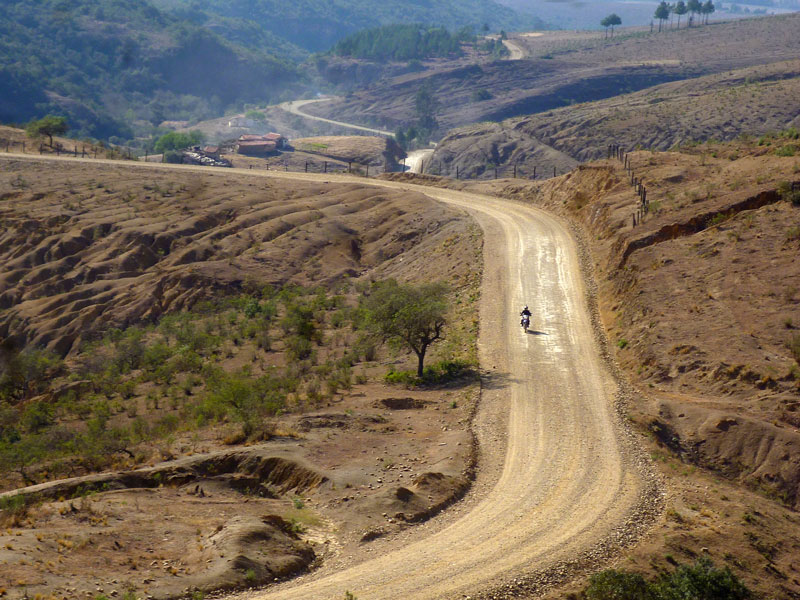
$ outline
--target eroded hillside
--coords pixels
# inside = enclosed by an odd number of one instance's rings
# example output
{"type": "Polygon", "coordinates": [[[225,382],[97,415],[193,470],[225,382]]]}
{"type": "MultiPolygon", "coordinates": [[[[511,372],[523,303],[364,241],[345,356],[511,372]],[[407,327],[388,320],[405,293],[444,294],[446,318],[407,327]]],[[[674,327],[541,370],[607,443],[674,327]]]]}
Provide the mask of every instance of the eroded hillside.
{"type": "Polygon", "coordinates": [[[2,362],[0,375],[0,594],[10,598],[87,596],[174,598],[277,582],[327,562],[345,561],[371,552],[380,541],[431,517],[462,496],[470,485],[475,459],[471,420],[480,392],[474,373],[482,245],[480,232],[465,215],[416,194],[347,183],[287,181],[249,173],[39,160],[4,159],[0,213],[3,225],[2,362]],[[429,351],[425,386],[403,389],[412,360],[402,349],[383,348],[360,323],[359,299],[373,280],[387,278],[416,282],[444,281],[450,285],[447,339],[429,351]]]}
{"type": "Polygon", "coordinates": [[[445,231],[458,217],[417,194],[391,192],[362,186],[294,183],[291,187],[255,177],[238,183],[221,176],[132,170],[127,166],[49,165],[28,161],[10,161],[2,174],[4,193],[0,216],[4,228],[0,244],[4,269],[0,285],[0,336],[14,339],[19,345],[34,344],[67,353],[98,328],[129,324],[185,308],[217,291],[242,290],[248,282],[280,285],[289,282],[316,285],[389,269],[394,258],[445,231]]]}
{"type": "Polygon", "coordinates": [[[562,173],[580,162],[605,157],[609,143],[614,143],[628,149],[639,147],[654,150],[667,150],[676,145],[709,140],[730,140],[742,134],[760,135],[800,125],[800,62],[788,61],[662,84],[637,92],[594,102],[572,106],[497,123],[481,123],[454,130],[441,141],[429,163],[431,172],[454,176],[457,167],[465,176],[480,176],[486,169],[486,165],[508,166],[516,164],[520,174],[531,176],[535,165],[540,173],[550,173],[554,165],[562,173]]]}

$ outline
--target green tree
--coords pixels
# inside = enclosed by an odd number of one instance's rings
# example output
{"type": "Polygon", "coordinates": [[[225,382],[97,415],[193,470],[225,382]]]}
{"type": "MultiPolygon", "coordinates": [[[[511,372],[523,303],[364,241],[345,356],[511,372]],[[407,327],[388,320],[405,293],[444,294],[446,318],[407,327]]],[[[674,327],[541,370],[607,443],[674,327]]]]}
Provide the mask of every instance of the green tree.
{"type": "Polygon", "coordinates": [[[429,131],[436,129],[437,125],[436,114],[440,107],[440,103],[433,94],[427,82],[420,87],[415,96],[415,107],[418,119],[418,123],[420,127],[429,131]]]}
{"type": "Polygon", "coordinates": [[[687,13],[688,11],[687,5],[685,4],[684,0],[678,0],[678,1],[674,8],[674,12],[678,17],[678,29],[680,29],[680,22],[681,16],[687,13]]]}
{"type": "Polygon", "coordinates": [[[195,130],[188,133],[170,132],[163,135],[156,141],[154,148],[156,153],[164,153],[170,151],[177,151],[195,145],[202,143],[206,136],[200,131],[195,130]]]}
{"type": "Polygon", "coordinates": [[[69,130],[69,126],[65,117],[51,115],[47,115],[41,119],[32,121],[26,126],[26,132],[29,137],[34,138],[44,135],[48,136],[50,148],[53,146],[52,136],[56,135],[63,135],[69,130]]]}
{"type": "Polygon", "coordinates": [[[266,122],[266,115],[261,111],[250,109],[245,114],[245,118],[253,120],[259,122],[266,122]]]}
{"type": "Polygon", "coordinates": [[[589,584],[584,593],[587,600],[649,600],[653,599],[648,582],[639,574],[609,569],[595,574],[590,577],[589,584]]]}
{"type": "Polygon", "coordinates": [[[418,361],[417,376],[422,378],[424,369],[424,359],[429,346],[443,337],[448,305],[446,298],[447,288],[443,283],[431,283],[418,286],[398,283],[394,280],[375,283],[363,299],[362,306],[364,310],[366,326],[384,340],[410,349],[416,354],[418,361]]]}
{"type": "Polygon", "coordinates": [[[707,24],[710,15],[715,12],[715,8],[714,4],[712,0],[707,0],[702,6],[702,13],[704,17],[704,23],[707,24]]]}
{"type": "Polygon", "coordinates": [[[689,21],[690,27],[693,20],[694,15],[702,13],[702,3],[698,0],[688,0],[687,5],[688,10],[692,16],[689,21]]]}
{"type": "Polygon", "coordinates": [[[614,34],[614,27],[622,24],[622,22],[620,17],[615,13],[612,13],[603,20],[602,24],[607,27],[611,26],[611,38],[614,34]]]}
{"type": "Polygon", "coordinates": [[[669,6],[666,1],[662,0],[658,6],[654,14],[655,18],[659,20],[659,32],[661,32],[663,24],[670,16],[670,10],[669,6]]]}
{"type": "Polygon", "coordinates": [[[752,593],[748,589],[730,570],[727,566],[718,570],[709,558],[700,558],[692,565],[681,565],[673,572],[669,574],[664,574],[651,585],[654,595],[658,600],[745,600],[751,597],[752,593]]]}

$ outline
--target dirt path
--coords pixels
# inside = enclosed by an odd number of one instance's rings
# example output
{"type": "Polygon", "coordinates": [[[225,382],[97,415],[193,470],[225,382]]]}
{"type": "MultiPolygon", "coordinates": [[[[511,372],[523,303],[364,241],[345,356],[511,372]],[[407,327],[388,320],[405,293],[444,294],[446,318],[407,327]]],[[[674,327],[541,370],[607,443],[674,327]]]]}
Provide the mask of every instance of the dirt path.
{"type": "MultiPolygon", "coordinates": [[[[584,557],[593,562],[600,554],[599,545],[634,539],[637,523],[635,515],[648,485],[629,454],[613,408],[615,386],[599,356],[586,303],[576,244],[566,227],[549,214],[523,205],[484,196],[394,182],[369,181],[386,187],[413,188],[471,213],[485,231],[485,262],[479,346],[481,365],[488,372],[476,429],[481,443],[480,470],[472,498],[432,535],[423,528],[408,535],[411,543],[346,569],[323,568],[298,580],[246,596],[255,599],[341,599],[349,589],[360,600],[456,598],[536,573],[565,574],[558,565],[584,557]],[[531,333],[523,334],[516,317],[523,304],[529,304],[533,314],[531,333]]],[[[241,175],[320,180],[320,175],[242,171],[241,175]]],[[[361,178],[327,175],[324,180],[367,183],[361,178]]],[[[215,170],[199,167],[172,167],[195,169],[212,176],[215,170]]],[[[165,168],[159,165],[140,165],[144,168],[165,168]]]]}
{"type": "Polygon", "coordinates": [[[509,40],[503,40],[502,43],[508,50],[510,54],[507,60],[520,60],[524,58],[526,54],[524,49],[521,46],[514,42],[509,40]]]}
{"type": "Polygon", "coordinates": [[[413,173],[420,173],[422,168],[434,151],[433,149],[421,149],[419,150],[415,150],[408,152],[408,155],[404,162],[407,171],[413,173]]]}
{"type": "Polygon", "coordinates": [[[389,131],[361,126],[349,123],[345,123],[316,116],[306,113],[300,109],[307,105],[320,102],[325,102],[333,100],[335,98],[319,98],[321,99],[299,100],[290,101],[278,105],[279,108],[302,117],[356,130],[382,135],[390,137],[394,137],[394,133],[389,131]]]}

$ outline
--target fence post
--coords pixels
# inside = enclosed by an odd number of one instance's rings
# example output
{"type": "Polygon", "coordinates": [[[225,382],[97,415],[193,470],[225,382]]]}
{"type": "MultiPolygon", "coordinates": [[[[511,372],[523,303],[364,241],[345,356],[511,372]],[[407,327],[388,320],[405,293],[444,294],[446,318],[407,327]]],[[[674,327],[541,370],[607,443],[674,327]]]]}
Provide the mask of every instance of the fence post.
{"type": "Polygon", "coordinates": [[[513,177],[516,178],[517,176],[517,164],[515,163],[513,167],[513,177]]]}
{"type": "Polygon", "coordinates": [[[40,143],[39,150],[39,151],[40,156],[43,152],[43,145],[44,144],[40,143]]]}
{"type": "Polygon", "coordinates": [[[495,166],[494,171],[494,179],[497,179],[497,169],[495,166]]]}
{"type": "Polygon", "coordinates": [[[553,170],[553,177],[556,177],[556,168],[554,165],[553,170]]]}
{"type": "Polygon", "coordinates": [[[366,167],[365,173],[365,177],[369,177],[369,164],[367,164],[366,167]]]}
{"type": "Polygon", "coordinates": [[[456,178],[458,181],[459,177],[459,167],[457,164],[456,169],[456,178]]]}
{"type": "Polygon", "coordinates": [[[420,162],[420,174],[423,174],[424,172],[424,162],[422,159],[420,162]]]}
{"type": "Polygon", "coordinates": [[[308,171],[308,161],[305,161],[305,167],[304,172],[307,173],[308,171]]]}
{"type": "Polygon", "coordinates": [[[327,173],[327,161],[324,161],[324,173],[327,173]]]}

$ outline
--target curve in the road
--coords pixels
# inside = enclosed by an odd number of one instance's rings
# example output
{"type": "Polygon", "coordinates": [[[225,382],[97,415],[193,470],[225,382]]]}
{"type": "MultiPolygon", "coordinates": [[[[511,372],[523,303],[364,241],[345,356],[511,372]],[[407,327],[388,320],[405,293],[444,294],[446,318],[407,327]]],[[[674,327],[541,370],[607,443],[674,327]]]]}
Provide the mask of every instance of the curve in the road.
{"type": "Polygon", "coordinates": [[[524,50],[521,46],[514,42],[510,40],[502,40],[503,45],[507,48],[510,54],[507,60],[520,60],[524,58],[526,54],[524,50]]]}
{"type": "Polygon", "coordinates": [[[286,102],[278,105],[279,108],[291,113],[302,117],[352,129],[390,137],[394,137],[394,133],[389,131],[352,124],[333,120],[309,114],[301,110],[301,108],[310,104],[330,101],[335,98],[318,98],[320,99],[297,100],[286,102]]]}
{"type": "Polygon", "coordinates": [[[605,538],[631,515],[645,487],[639,473],[625,458],[616,425],[613,404],[614,385],[597,352],[584,297],[584,289],[575,242],[563,225],[547,213],[511,202],[446,190],[425,188],[426,195],[466,210],[478,220],[485,232],[485,260],[480,342],[481,364],[488,369],[508,375],[504,388],[485,392],[482,419],[497,419],[496,411],[507,411],[508,435],[502,474],[491,492],[467,514],[439,532],[396,551],[345,570],[253,596],[262,600],[340,598],[349,589],[361,600],[456,598],[520,574],[540,570],[571,559],[605,538]],[[517,314],[526,302],[533,312],[533,332],[526,335],[518,325],[517,314]]]}
{"type": "MultiPolygon", "coordinates": [[[[633,516],[650,486],[628,455],[613,405],[616,386],[598,353],[586,304],[576,245],[564,224],[545,212],[513,202],[449,190],[373,180],[374,185],[414,189],[472,214],[484,231],[484,279],[481,305],[479,350],[482,367],[489,372],[475,426],[480,441],[482,464],[498,465],[496,476],[479,474],[478,487],[486,487],[486,477],[495,483],[483,497],[473,499],[469,510],[428,537],[419,535],[408,545],[340,571],[323,568],[298,580],[247,596],[261,600],[341,599],[348,590],[361,600],[461,598],[523,574],[536,574],[571,560],[611,538],[619,538],[621,529],[631,526],[633,516]],[[517,314],[524,303],[533,311],[532,331],[526,335],[519,326],[517,314]],[[506,442],[496,442],[503,432],[506,442]]],[[[240,175],[320,180],[319,175],[244,171],[240,175]]],[[[325,180],[364,182],[362,178],[326,175],[325,180]]],[[[197,170],[209,175],[215,171],[200,167],[173,167],[197,170]]],[[[145,168],[165,168],[160,165],[141,165],[145,168]]]]}

